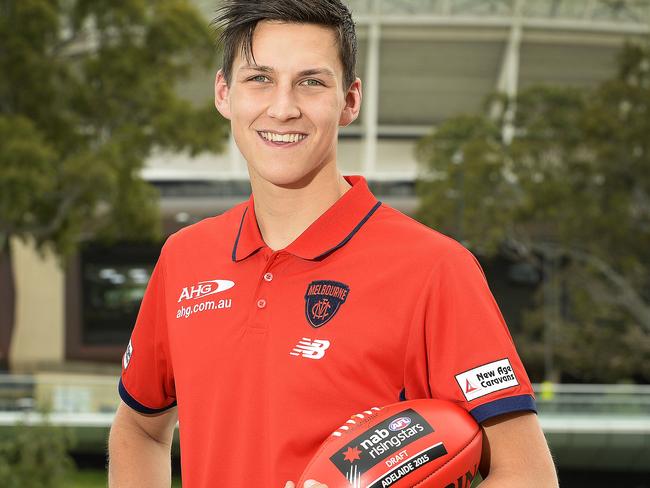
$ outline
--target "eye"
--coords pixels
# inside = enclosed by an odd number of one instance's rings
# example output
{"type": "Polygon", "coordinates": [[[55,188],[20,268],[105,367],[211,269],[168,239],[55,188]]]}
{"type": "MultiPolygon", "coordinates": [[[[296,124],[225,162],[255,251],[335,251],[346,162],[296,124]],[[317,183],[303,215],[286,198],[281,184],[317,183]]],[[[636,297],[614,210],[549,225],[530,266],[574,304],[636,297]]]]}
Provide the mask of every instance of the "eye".
{"type": "Polygon", "coordinates": [[[324,85],[321,81],[314,79],[308,79],[301,82],[302,85],[307,86],[324,86],[324,85]]]}
{"type": "Polygon", "coordinates": [[[246,81],[264,82],[265,82],[269,80],[267,76],[263,75],[258,75],[251,77],[246,81]]]}

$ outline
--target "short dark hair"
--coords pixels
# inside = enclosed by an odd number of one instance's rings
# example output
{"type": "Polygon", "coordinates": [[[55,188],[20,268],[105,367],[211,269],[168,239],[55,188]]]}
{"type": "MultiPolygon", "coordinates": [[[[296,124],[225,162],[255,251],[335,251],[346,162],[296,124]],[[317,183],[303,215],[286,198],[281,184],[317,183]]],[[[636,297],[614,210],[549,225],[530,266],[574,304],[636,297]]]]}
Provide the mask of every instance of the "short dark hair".
{"type": "Polygon", "coordinates": [[[252,39],[257,23],[264,20],[278,21],[282,22],[315,24],[332,28],[336,34],[340,57],[343,67],[344,89],[349,88],[356,78],[355,70],[357,49],[357,43],[355,27],[350,10],[339,0],[225,0],[217,10],[212,25],[223,30],[218,39],[223,47],[223,71],[226,81],[230,85],[232,74],[232,66],[237,53],[241,52],[247,60],[254,59],[252,51],[252,39]]]}

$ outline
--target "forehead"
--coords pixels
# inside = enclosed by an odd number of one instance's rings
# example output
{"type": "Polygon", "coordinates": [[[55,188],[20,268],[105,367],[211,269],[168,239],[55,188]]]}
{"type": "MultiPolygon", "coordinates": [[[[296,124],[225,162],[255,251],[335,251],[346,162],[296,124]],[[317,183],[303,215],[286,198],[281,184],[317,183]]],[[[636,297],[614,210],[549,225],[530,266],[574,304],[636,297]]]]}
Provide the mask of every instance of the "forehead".
{"type": "MultiPolygon", "coordinates": [[[[327,67],[338,73],[342,71],[342,67],[336,35],[334,29],[319,25],[300,23],[290,23],[271,21],[262,21],[257,24],[254,32],[252,41],[253,47],[253,56],[257,65],[268,66],[276,70],[298,70],[316,66],[327,67]]],[[[249,62],[243,58],[241,50],[239,50],[233,64],[235,71],[249,62]]]]}

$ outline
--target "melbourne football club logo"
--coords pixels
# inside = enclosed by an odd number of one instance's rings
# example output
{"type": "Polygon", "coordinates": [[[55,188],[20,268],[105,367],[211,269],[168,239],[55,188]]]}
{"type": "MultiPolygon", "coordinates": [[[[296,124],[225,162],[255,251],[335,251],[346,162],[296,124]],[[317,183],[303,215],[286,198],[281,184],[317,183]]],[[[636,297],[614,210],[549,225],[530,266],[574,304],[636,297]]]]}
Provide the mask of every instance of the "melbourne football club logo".
{"type": "Polygon", "coordinates": [[[312,281],[308,286],[305,296],[305,311],[308,322],[315,328],[319,328],[332,319],[346,300],[349,293],[349,286],[341,282],[326,280],[312,281]]]}

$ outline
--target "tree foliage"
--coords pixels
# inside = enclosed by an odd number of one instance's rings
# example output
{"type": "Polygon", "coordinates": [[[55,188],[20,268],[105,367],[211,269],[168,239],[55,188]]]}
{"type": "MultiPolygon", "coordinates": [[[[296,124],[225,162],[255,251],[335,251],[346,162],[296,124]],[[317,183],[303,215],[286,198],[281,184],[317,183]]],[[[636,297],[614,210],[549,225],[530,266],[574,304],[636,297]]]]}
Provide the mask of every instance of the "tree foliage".
{"type": "Polygon", "coordinates": [[[86,234],[108,239],[150,239],[158,236],[160,229],[156,190],[141,178],[140,173],[144,163],[155,149],[197,152],[221,150],[227,127],[212,106],[196,107],[176,94],[177,84],[195,67],[209,67],[214,61],[213,35],[207,23],[187,0],[0,0],[0,167],[0,253],[5,250],[9,237],[34,238],[39,248],[49,244],[61,255],[69,255],[86,234]]]}
{"type": "Polygon", "coordinates": [[[75,444],[70,430],[60,427],[54,426],[47,421],[32,425],[21,423],[8,428],[0,441],[0,485],[4,488],[63,488],[69,475],[75,468],[74,462],[67,452],[75,444]]]}
{"type": "Polygon", "coordinates": [[[417,188],[422,202],[417,217],[428,225],[446,231],[481,254],[508,253],[537,267],[544,278],[539,291],[539,307],[525,315],[523,330],[516,332],[521,352],[534,371],[544,370],[544,341],[552,340],[554,373],[568,379],[589,381],[650,380],[650,45],[626,45],[620,54],[618,75],[590,90],[541,85],[521,92],[514,101],[495,97],[504,107],[515,103],[514,138],[506,145],[500,136],[505,119],[480,116],[452,118],[418,144],[418,154],[425,167],[417,188]]]}

